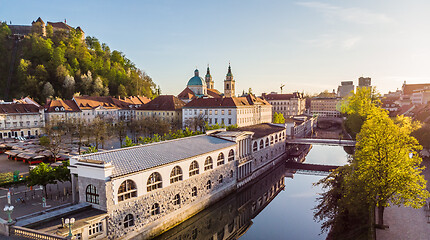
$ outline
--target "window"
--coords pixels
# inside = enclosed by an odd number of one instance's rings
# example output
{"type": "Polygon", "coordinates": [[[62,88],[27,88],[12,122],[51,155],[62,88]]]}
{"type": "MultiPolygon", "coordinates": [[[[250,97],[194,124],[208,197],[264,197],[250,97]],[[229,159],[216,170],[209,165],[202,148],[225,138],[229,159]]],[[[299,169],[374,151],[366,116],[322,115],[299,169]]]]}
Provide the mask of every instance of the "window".
{"type": "Polygon", "coordinates": [[[228,124],[231,125],[232,123],[232,119],[230,118],[228,118],[228,124]]]}
{"type": "Polygon", "coordinates": [[[211,189],[211,184],[212,186],[211,181],[212,180],[208,180],[206,184],[206,189],[209,190],[211,189]]]}
{"type": "Polygon", "coordinates": [[[218,179],[218,183],[222,183],[223,181],[223,175],[220,175],[218,179]]]}
{"type": "Polygon", "coordinates": [[[136,185],[132,180],[127,180],[123,182],[122,182],[119,188],[118,193],[118,202],[120,202],[130,198],[135,197],[137,196],[137,192],[136,185]]]}
{"type": "Polygon", "coordinates": [[[180,167],[179,166],[175,166],[172,170],[170,176],[170,183],[174,183],[178,181],[181,181],[183,177],[182,175],[182,171],[180,167]]]}
{"type": "Polygon", "coordinates": [[[219,114],[218,113],[218,110],[215,110],[215,115],[219,114]]]}
{"type": "Polygon", "coordinates": [[[160,213],[160,207],[158,203],[155,203],[151,208],[151,215],[156,215],[160,213]]]}
{"type": "Polygon", "coordinates": [[[221,114],[224,115],[225,114],[225,110],[221,110],[221,114]]]}
{"type": "Polygon", "coordinates": [[[204,170],[206,171],[212,169],[213,169],[213,161],[211,157],[209,156],[208,156],[205,161],[204,170]]]}
{"type": "Polygon", "coordinates": [[[193,197],[197,196],[197,187],[193,187],[192,190],[192,195],[193,197]]]}
{"type": "Polygon", "coordinates": [[[228,115],[231,115],[232,111],[230,110],[228,110],[228,115]]]}
{"type": "Polygon", "coordinates": [[[234,151],[232,148],[229,152],[228,156],[228,160],[229,162],[234,160],[234,151]]]}
{"type": "Polygon", "coordinates": [[[270,144],[273,145],[274,143],[274,137],[272,135],[270,139],[270,144]]]}
{"type": "Polygon", "coordinates": [[[78,233],[74,235],[75,239],[77,240],[81,240],[82,238],[82,233],[78,233]]]}
{"type": "Polygon", "coordinates": [[[176,194],[173,200],[173,204],[175,205],[179,205],[181,202],[180,198],[180,194],[176,194]]]}
{"type": "Polygon", "coordinates": [[[224,154],[222,153],[221,152],[218,156],[217,162],[217,166],[223,165],[224,163],[224,154]]]}
{"type": "Polygon", "coordinates": [[[129,227],[134,226],[134,218],[132,214],[127,214],[125,218],[124,219],[124,228],[128,228],[129,227]]]}
{"type": "Polygon", "coordinates": [[[103,231],[103,227],[101,226],[103,226],[102,222],[97,222],[99,223],[92,224],[89,228],[89,236],[93,235],[99,232],[102,232],[103,231]]]}
{"type": "Polygon", "coordinates": [[[190,178],[191,176],[199,174],[199,168],[198,163],[197,161],[193,161],[190,165],[189,170],[189,174],[190,178]]]}
{"type": "Polygon", "coordinates": [[[278,142],[278,135],[276,133],[275,138],[275,143],[278,142]]]}
{"type": "Polygon", "coordinates": [[[86,202],[97,204],[99,204],[99,195],[97,190],[95,186],[90,184],[86,188],[86,202]]]}
{"type": "Polygon", "coordinates": [[[257,142],[254,142],[253,147],[253,152],[256,152],[258,150],[258,146],[257,142]]]}
{"type": "Polygon", "coordinates": [[[147,192],[149,192],[156,189],[161,188],[162,188],[162,180],[161,175],[157,172],[153,172],[149,177],[147,183],[147,192]]]}
{"type": "Polygon", "coordinates": [[[263,149],[264,147],[264,142],[261,138],[260,143],[260,149],[263,149]]]}
{"type": "Polygon", "coordinates": [[[234,175],[234,174],[233,170],[230,170],[230,177],[233,177],[234,175]]]}
{"type": "Polygon", "coordinates": [[[218,119],[216,118],[214,118],[215,124],[219,123],[218,122],[218,119]]]}

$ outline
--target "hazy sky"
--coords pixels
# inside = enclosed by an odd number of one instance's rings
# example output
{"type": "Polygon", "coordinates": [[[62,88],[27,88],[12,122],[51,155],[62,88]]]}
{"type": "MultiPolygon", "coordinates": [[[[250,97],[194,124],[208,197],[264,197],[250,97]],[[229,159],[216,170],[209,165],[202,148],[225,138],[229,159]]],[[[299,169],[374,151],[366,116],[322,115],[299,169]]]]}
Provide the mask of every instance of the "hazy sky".
{"type": "Polygon", "coordinates": [[[353,80],[356,86],[359,76],[372,77],[372,83],[382,92],[399,89],[405,80],[409,83],[430,82],[430,1],[379,0],[293,1],[256,1],[252,0],[240,1],[145,1],[141,0],[113,1],[38,1],[0,0],[0,20],[20,24],[29,24],[40,16],[45,21],[65,21],[73,27],[81,26],[87,36],[93,36],[108,44],[112,50],[120,50],[141,69],[151,76],[156,84],[161,86],[162,94],[177,94],[184,89],[195,68],[200,70],[201,76],[205,74],[207,64],[209,64],[216,88],[222,91],[229,60],[239,93],[252,87],[254,93],[278,91],[281,84],[285,84],[284,92],[303,91],[310,93],[336,89],[340,81],[353,80]]]}

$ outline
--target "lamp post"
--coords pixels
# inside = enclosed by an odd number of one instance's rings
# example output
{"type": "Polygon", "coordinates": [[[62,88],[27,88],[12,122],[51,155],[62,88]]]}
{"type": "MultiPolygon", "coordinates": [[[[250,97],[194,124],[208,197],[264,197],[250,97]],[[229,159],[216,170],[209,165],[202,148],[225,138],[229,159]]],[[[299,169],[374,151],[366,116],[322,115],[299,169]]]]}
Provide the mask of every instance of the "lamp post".
{"type": "Polygon", "coordinates": [[[8,206],[6,205],[4,208],[4,213],[5,211],[8,215],[8,222],[11,223],[12,221],[11,214],[14,208],[12,205],[8,206]]]}
{"type": "Polygon", "coordinates": [[[75,222],[75,219],[73,218],[66,218],[65,221],[65,226],[69,228],[69,231],[68,236],[71,237],[72,237],[72,226],[75,222]]]}

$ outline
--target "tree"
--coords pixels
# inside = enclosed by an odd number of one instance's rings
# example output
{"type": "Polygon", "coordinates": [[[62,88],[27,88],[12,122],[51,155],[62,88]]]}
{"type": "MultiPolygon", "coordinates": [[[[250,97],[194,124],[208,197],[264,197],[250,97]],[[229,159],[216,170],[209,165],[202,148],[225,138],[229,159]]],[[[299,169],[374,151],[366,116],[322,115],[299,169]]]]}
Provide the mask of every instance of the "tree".
{"type": "Polygon", "coordinates": [[[51,152],[51,156],[55,162],[57,157],[60,150],[60,146],[62,143],[64,136],[64,130],[62,125],[58,123],[52,122],[50,123],[46,123],[44,129],[44,133],[48,136],[44,136],[39,139],[40,144],[46,148],[44,149],[46,149],[51,152]]]}
{"type": "Polygon", "coordinates": [[[390,119],[387,112],[378,108],[374,108],[368,112],[367,120],[364,123],[357,139],[356,150],[353,165],[355,170],[347,180],[351,183],[358,182],[363,185],[365,198],[370,207],[378,207],[379,225],[383,226],[383,218],[384,208],[392,205],[403,205],[418,208],[424,205],[426,200],[430,196],[426,188],[426,182],[421,174],[423,169],[420,165],[422,160],[418,153],[422,148],[411,134],[418,126],[412,122],[410,118],[400,116],[394,121],[390,119]]]}
{"type": "Polygon", "coordinates": [[[71,178],[70,171],[68,168],[69,165],[70,167],[69,160],[67,160],[62,162],[62,165],[58,166],[54,168],[54,173],[55,179],[62,182],[71,181],[71,178]]]}
{"type": "Polygon", "coordinates": [[[125,121],[121,120],[115,124],[115,125],[113,129],[118,138],[120,142],[120,145],[122,145],[123,140],[127,133],[127,125],[125,121]]]}
{"type": "Polygon", "coordinates": [[[365,87],[363,88],[358,88],[356,93],[346,98],[341,102],[339,111],[347,115],[347,118],[345,122],[345,125],[349,133],[355,138],[356,134],[360,131],[361,127],[369,114],[370,114],[375,107],[380,107],[381,103],[379,99],[380,95],[376,90],[376,88],[365,87]]]}
{"type": "Polygon", "coordinates": [[[283,124],[285,123],[285,119],[282,113],[279,113],[275,112],[274,115],[273,119],[273,123],[279,124],[283,124]]]}
{"type": "Polygon", "coordinates": [[[124,85],[120,84],[118,87],[118,95],[122,97],[127,97],[127,91],[124,85]]]}
{"type": "Polygon", "coordinates": [[[47,82],[44,85],[42,93],[45,98],[48,98],[53,96],[55,92],[53,87],[51,83],[47,82]]]}
{"type": "Polygon", "coordinates": [[[48,165],[44,163],[40,163],[37,167],[31,170],[30,169],[29,175],[27,178],[27,182],[28,186],[32,186],[39,185],[43,186],[45,194],[45,199],[47,196],[46,185],[49,184],[54,184],[55,182],[55,178],[54,171],[51,166],[48,165]]]}

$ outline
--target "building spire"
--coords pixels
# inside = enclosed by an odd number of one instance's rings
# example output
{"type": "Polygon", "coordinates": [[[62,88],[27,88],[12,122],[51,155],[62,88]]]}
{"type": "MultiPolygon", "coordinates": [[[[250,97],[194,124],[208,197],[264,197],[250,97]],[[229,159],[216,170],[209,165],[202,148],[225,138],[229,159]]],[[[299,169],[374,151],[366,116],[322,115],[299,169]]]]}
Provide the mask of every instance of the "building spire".
{"type": "Polygon", "coordinates": [[[209,63],[207,69],[207,74],[205,75],[205,79],[207,86],[209,89],[213,89],[214,87],[214,83],[212,79],[212,77],[210,73],[209,63]]]}

